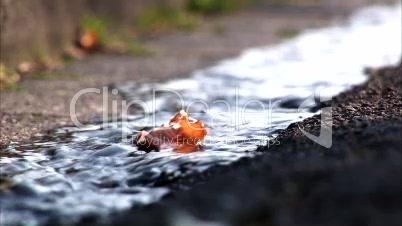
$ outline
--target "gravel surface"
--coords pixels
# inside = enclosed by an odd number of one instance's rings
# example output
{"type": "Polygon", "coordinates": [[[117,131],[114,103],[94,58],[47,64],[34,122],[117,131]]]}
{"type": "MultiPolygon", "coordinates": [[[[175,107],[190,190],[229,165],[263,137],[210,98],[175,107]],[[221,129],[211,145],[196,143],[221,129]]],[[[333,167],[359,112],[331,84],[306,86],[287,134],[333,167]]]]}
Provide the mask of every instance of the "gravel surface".
{"type": "Polygon", "coordinates": [[[309,118],[301,122],[290,125],[278,138],[280,145],[260,147],[261,156],[253,159],[246,159],[233,166],[216,169],[198,177],[177,182],[175,186],[179,191],[160,203],[117,216],[111,225],[128,225],[134,222],[138,225],[163,225],[184,223],[190,225],[195,225],[200,222],[189,215],[205,221],[229,223],[233,225],[391,225],[401,225],[401,152],[402,66],[388,67],[372,70],[369,81],[337,96],[332,100],[333,114],[333,146],[328,149],[317,144],[302,135],[298,127],[302,126],[312,133],[318,133],[320,128],[320,116],[309,118]]]}

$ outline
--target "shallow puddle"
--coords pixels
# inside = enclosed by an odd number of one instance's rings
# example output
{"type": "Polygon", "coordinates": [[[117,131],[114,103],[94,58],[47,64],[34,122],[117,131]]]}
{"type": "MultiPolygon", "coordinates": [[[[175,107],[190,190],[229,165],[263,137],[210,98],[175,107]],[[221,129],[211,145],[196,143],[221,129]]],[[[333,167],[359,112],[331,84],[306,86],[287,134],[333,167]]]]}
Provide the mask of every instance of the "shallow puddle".
{"type": "Polygon", "coordinates": [[[269,140],[275,145],[275,134],[293,122],[299,121],[316,113],[310,108],[298,109],[303,101],[311,107],[315,104],[309,97],[314,94],[317,102],[320,95],[330,97],[354,85],[364,82],[367,78],[362,72],[365,66],[378,66],[397,63],[401,55],[401,6],[392,7],[372,7],[356,13],[344,24],[330,28],[307,31],[295,38],[278,45],[247,50],[237,58],[224,61],[213,67],[197,71],[183,79],[172,80],[164,83],[138,83],[130,80],[117,85],[116,89],[127,101],[140,100],[143,105],[134,104],[127,118],[119,118],[116,123],[106,123],[102,125],[90,125],[83,128],[67,127],[56,130],[51,139],[31,144],[12,144],[3,154],[0,161],[1,173],[0,196],[3,225],[25,224],[36,225],[52,220],[68,223],[78,222],[83,217],[101,219],[119,211],[156,202],[170,192],[166,185],[180,178],[201,173],[213,166],[228,165],[242,158],[256,157],[255,146],[266,144],[269,140]],[[137,130],[160,125],[183,108],[187,110],[191,117],[202,120],[209,131],[201,151],[188,154],[181,154],[168,150],[160,152],[145,153],[132,146],[130,138],[137,130]]]}

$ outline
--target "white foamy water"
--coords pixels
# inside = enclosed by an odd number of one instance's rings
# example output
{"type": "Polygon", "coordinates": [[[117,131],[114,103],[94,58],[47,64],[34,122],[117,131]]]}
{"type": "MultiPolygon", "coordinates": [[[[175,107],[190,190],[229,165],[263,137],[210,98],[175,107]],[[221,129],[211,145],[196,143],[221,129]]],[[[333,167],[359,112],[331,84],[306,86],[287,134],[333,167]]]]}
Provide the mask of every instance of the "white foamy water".
{"type": "MultiPolygon", "coordinates": [[[[194,72],[189,78],[176,80],[161,84],[148,84],[151,88],[164,89],[173,89],[180,92],[187,100],[198,99],[211,100],[234,95],[234,87],[238,87],[241,97],[256,98],[261,100],[294,96],[304,98],[308,96],[318,88],[330,85],[334,95],[353,85],[362,83],[367,78],[363,73],[363,68],[367,66],[374,67],[397,63],[401,57],[401,9],[400,5],[391,8],[379,6],[367,8],[356,13],[345,24],[323,29],[307,30],[302,35],[278,45],[251,49],[245,51],[237,58],[226,60],[211,68],[194,72]]],[[[119,88],[128,96],[135,100],[139,94],[137,84],[126,83],[119,88]]],[[[159,104],[157,108],[149,110],[163,110],[163,105],[159,104]]]]}

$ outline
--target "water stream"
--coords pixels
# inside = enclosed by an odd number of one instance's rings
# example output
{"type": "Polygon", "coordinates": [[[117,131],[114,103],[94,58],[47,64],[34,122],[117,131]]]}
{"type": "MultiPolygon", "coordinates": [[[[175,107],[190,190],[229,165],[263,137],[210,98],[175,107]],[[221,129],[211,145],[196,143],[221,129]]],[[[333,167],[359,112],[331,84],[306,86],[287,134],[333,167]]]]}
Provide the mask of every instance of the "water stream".
{"type": "Polygon", "coordinates": [[[0,161],[0,171],[2,178],[7,178],[14,184],[11,188],[0,190],[1,220],[3,225],[38,225],[54,220],[66,223],[74,223],[85,217],[104,219],[116,212],[156,202],[170,192],[165,185],[179,178],[203,172],[213,166],[230,164],[242,158],[259,157],[255,151],[256,146],[274,140],[275,134],[293,122],[299,121],[316,113],[310,109],[298,110],[299,105],[309,96],[321,90],[329,97],[367,80],[362,70],[366,66],[380,66],[386,64],[395,64],[401,58],[401,5],[391,7],[372,7],[356,12],[347,22],[328,28],[305,31],[300,35],[279,45],[249,49],[236,58],[223,61],[213,67],[197,71],[185,78],[159,83],[139,83],[135,81],[126,81],[116,86],[117,91],[128,101],[141,100],[144,105],[134,105],[126,120],[97,125],[88,125],[83,128],[67,127],[55,130],[52,139],[30,144],[13,144],[6,150],[7,154],[0,161]],[[203,120],[209,131],[201,151],[182,155],[169,150],[159,152],[145,153],[132,146],[128,138],[140,128],[149,129],[166,121],[181,108],[187,109],[191,117],[203,120]]]}

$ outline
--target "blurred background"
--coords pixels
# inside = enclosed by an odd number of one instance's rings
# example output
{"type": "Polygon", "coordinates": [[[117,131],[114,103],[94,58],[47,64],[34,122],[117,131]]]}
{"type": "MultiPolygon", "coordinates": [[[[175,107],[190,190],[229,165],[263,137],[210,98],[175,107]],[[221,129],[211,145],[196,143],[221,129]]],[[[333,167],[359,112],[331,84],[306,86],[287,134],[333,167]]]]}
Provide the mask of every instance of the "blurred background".
{"type": "MultiPolygon", "coordinates": [[[[326,17],[345,15],[348,11],[360,5],[375,3],[373,0],[354,0],[346,2],[334,0],[224,0],[220,1],[204,0],[155,0],[149,1],[143,0],[133,1],[125,0],[111,1],[103,0],[97,1],[91,0],[53,1],[49,0],[29,1],[19,1],[1,0],[1,63],[13,68],[24,61],[35,61],[50,65],[58,60],[68,60],[72,57],[81,57],[80,52],[70,49],[77,46],[89,51],[99,49],[132,54],[146,54],[147,50],[140,42],[169,32],[180,31],[190,33],[203,28],[203,24],[208,23],[211,17],[230,15],[245,9],[268,13],[276,13],[281,12],[289,16],[303,14],[306,18],[315,15],[326,14],[326,17]]],[[[296,34],[298,30],[291,27],[283,27],[281,31],[277,31],[279,36],[288,37],[296,34]]],[[[211,32],[222,35],[226,28],[218,23],[211,26],[211,32]]],[[[21,65],[20,71],[25,72],[31,65],[21,65]]],[[[391,1],[376,1],[386,3],[391,1]]],[[[269,27],[270,21],[265,21],[269,27]]],[[[239,30],[245,29],[239,26],[239,30]]],[[[181,45],[187,45],[184,41],[181,45]]]]}

